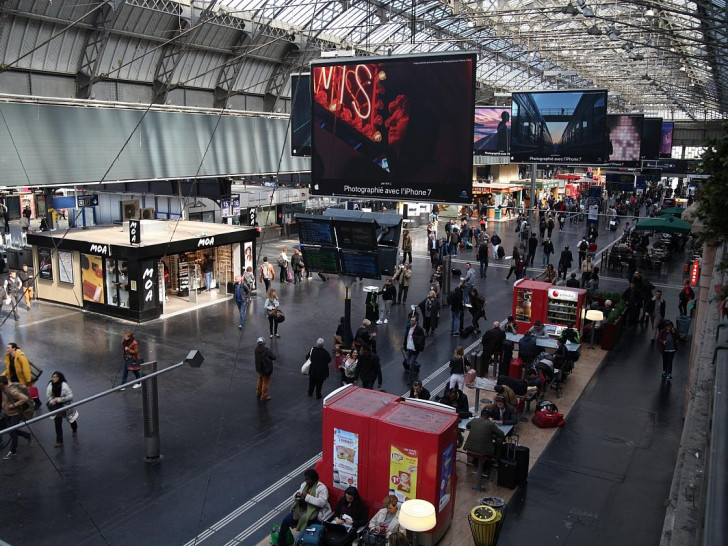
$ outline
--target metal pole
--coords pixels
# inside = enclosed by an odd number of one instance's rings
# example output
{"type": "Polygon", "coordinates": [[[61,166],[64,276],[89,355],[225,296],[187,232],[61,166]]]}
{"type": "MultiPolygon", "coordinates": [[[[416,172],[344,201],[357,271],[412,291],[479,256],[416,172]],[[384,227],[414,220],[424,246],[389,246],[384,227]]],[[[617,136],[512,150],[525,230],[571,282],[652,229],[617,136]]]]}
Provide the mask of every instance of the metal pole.
{"type": "Polygon", "coordinates": [[[352,347],[353,340],[352,340],[350,335],[351,329],[351,303],[352,297],[350,284],[345,284],[345,327],[343,339],[345,347],[352,347]]]}
{"type": "Polygon", "coordinates": [[[42,415],[22,422],[16,425],[0,430],[0,435],[46,419],[60,413],[64,413],[69,409],[77,407],[131,386],[137,382],[141,382],[144,389],[145,382],[161,374],[168,372],[185,364],[185,360],[164,369],[145,376],[140,379],[136,379],[108,390],[101,392],[77,402],[65,406],[60,409],[48,412],[42,415]]]}
{"type": "Polygon", "coordinates": [[[145,457],[148,462],[152,462],[158,460],[160,456],[160,442],[159,423],[158,400],[158,388],[156,375],[151,376],[157,369],[157,361],[142,363],[141,368],[142,377],[150,376],[150,380],[142,383],[143,415],[144,443],[145,457]]]}
{"type": "Polygon", "coordinates": [[[530,205],[529,221],[532,231],[535,225],[535,216],[537,199],[536,198],[536,185],[537,167],[537,163],[533,163],[531,167],[531,177],[530,192],[531,196],[530,205]]]}

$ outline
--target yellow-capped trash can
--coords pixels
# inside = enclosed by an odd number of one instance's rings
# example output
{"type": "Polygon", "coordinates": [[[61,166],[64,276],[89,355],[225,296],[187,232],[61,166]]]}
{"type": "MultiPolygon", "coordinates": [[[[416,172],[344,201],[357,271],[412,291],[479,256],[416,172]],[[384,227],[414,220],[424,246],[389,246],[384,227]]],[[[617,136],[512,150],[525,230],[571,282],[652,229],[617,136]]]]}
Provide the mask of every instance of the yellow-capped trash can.
{"type": "Polygon", "coordinates": [[[496,509],[492,507],[484,505],[478,505],[473,508],[468,516],[468,519],[475,544],[475,546],[495,546],[497,537],[496,534],[501,517],[501,513],[496,509]]]}

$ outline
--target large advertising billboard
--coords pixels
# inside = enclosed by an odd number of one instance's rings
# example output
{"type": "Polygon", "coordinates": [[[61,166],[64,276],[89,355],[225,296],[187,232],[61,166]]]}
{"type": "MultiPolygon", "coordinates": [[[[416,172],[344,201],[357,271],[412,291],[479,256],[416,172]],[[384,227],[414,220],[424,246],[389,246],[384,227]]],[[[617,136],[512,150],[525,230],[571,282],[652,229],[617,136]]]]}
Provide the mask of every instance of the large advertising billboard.
{"type": "Polygon", "coordinates": [[[510,136],[511,126],[510,119],[511,111],[510,107],[487,107],[475,107],[475,114],[474,139],[473,151],[475,155],[486,155],[505,156],[509,155],[510,136]]]}
{"type": "Polygon", "coordinates": [[[311,107],[310,74],[304,73],[291,75],[291,156],[311,156],[311,107]]]}
{"type": "Polygon", "coordinates": [[[340,59],[323,59],[312,64],[312,194],[385,199],[401,201],[428,201],[452,203],[470,203],[472,198],[472,151],[474,116],[475,53],[451,53],[434,55],[340,59]]]}
{"type": "Polygon", "coordinates": [[[602,164],[605,158],[606,143],[607,91],[602,89],[593,90],[576,90],[533,92],[517,92],[512,94],[511,119],[511,149],[510,153],[512,162],[573,164],[602,164]]]}
{"type": "Polygon", "coordinates": [[[643,114],[609,114],[607,118],[607,158],[605,163],[609,166],[616,166],[636,168],[640,166],[642,131],[644,119],[643,114]]]}
{"type": "Polygon", "coordinates": [[[662,118],[645,118],[644,122],[642,135],[641,154],[643,160],[655,160],[659,159],[662,134],[662,118]]]}

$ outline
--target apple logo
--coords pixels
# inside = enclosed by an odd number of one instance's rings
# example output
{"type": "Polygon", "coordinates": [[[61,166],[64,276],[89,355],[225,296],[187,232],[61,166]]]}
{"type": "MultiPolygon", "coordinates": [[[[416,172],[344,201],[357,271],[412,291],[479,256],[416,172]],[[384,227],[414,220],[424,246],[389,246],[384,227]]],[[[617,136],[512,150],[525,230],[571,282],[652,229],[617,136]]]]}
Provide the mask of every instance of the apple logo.
{"type": "Polygon", "coordinates": [[[319,190],[319,186],[320,185],[316,184],[314,185],[314,189],[318,191],[319,190]]]}

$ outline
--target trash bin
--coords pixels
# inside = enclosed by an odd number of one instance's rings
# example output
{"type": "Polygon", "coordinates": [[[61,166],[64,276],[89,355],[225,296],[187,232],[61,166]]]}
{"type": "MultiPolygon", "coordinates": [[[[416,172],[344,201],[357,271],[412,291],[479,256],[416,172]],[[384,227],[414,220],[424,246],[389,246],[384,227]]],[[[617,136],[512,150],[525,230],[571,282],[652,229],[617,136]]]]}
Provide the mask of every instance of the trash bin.
{"type": "Polygon", "coordinates": [[[486,207],[487,213],[487,218],[490,219],[494,219],[495,217],[495,207],[490,205],[486,207]]]}
{"type": "Polygon", "coordinates": [[[503,498],[491,496],[492,497],[485,497],[479,500],[481,505],[485,505],[495,509],[502,515],[497,523],[496,531],[493,544],[497,544],[505,519],[507,510],[507,504],[503,498]]]}
{"type": "Polygon", "coordinates": [[[495,209],[494,218],[496,220],[500,220],[502,215],[502,210],[501,208],[497,208],[495,209]]]}
{"type": "Polygon", "coordinates": [[[676,329],[680,340],[685,340],[688,334],[689,329],[691,324],[691,317],[686,315],[681,315],[676,317],[676,329]]]}
{"type": "Polygon", "coordinates": [[[501,519],[501,513],[496,509],[486,505],[480,505],[473,508],[468,516],[468,519],[474,541],[476,546],[495,546],[497,538],[496,533],[498,529],[498,524],[501,519]]]}

